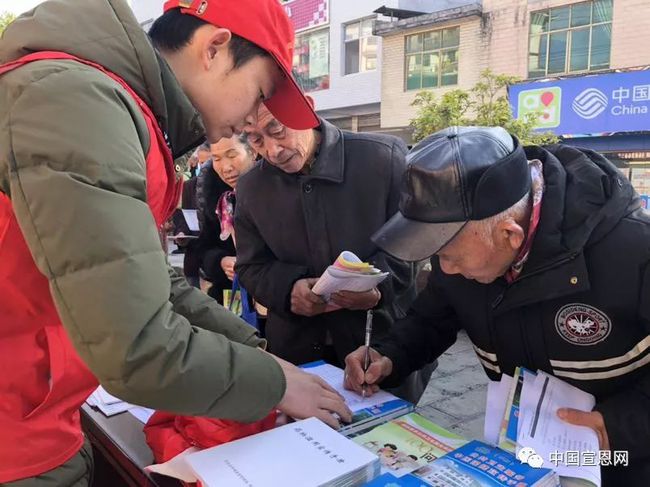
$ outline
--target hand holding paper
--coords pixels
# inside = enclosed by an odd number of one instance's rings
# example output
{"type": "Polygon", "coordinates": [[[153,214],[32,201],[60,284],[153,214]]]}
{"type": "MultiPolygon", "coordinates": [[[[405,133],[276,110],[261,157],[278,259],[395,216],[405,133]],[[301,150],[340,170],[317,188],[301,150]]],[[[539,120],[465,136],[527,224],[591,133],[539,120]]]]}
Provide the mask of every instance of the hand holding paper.
{"type": "Polygon", "coordinates": [[[365,311],[374,308],[378,304],[381,299],[381,293],[376,287],[370,290],[365,292],[341,291],[331,295],[331,302],[344,309],[365,311]]]}
{"type": "Polygon", "coordinates": [[[291,311],[295,314],[310,317],[318,315],[338,308],[337,306],[328,304],[323,298],[314,293],[312,289],[314,284],[319,280],[314,278],[309,278],[297,280],[292,289],[291,298],[291,311]]]}
{"type": "Polygon", "coordinates": [[[599,446],[601,450],[611,450],[603,415],[597,411],[592,411],[588,412],[570,408],[560,408],[557,413],[559,418],[568,423],[578,426],[584,426],[589,428],[596,432],[599,442],[599,446]]]}

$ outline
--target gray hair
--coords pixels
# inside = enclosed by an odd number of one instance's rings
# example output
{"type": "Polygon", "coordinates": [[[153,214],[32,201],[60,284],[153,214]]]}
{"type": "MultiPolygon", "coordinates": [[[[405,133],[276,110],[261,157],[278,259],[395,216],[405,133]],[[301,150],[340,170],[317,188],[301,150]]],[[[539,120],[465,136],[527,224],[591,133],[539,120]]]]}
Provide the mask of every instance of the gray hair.
{"type": "Polygon", "coordinates": [[[257,153],[252,147],[248,139],[248,135],[245,131],[238,136],[238,138],[239,142],[243,145],[245,149],[251,156],[256,157],[257,153]]]}
{"type": "Polygon", "coordinates": [[[511,207],[500,213],[482,220],[471,222],[472,228],[484,242],[492,242],[493,231],[496,226],[503,221],[508,219],[512,219],[519,223],[523,222],[526,218],[528,214],[532,196],[530,192],[528,192],[516,203],[511,207]]]}

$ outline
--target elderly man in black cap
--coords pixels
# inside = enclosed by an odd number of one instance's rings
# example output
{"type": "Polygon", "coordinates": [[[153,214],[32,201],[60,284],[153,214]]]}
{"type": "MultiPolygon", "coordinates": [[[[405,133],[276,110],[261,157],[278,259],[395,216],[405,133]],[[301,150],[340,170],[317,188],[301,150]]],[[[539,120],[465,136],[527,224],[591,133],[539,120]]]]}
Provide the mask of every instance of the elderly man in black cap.
{"type": "Polygon", "coordinates": [[[411,371],[437,358],[455,342],[458,330],[465,329],[489,378],[498,381],[502,373],[512,375],[516,366],[548,372],[596,396],[595,411],[558,410],[558,415],[568,422],[592,428],[598,434],[601,448],[629,451],[629,467],[603,468],[603,485],[650,486],[650,276],[650,214],[641,209],[640,198],[617,168],[598,153],[560,145],[524,148],[502,128],[452,127],[430,136],[411,151],[402,188],[399,212],[372,238],[381,249],[403,260],[417,260],[431,256],[432,270],[426,289],[417,297],[406,318],[396,324],[388,336],[375,343],[371,352],[372,365],[363,373],[364,348],[347,356],[346,387],[358,390],[396,384],[411,371]]]}

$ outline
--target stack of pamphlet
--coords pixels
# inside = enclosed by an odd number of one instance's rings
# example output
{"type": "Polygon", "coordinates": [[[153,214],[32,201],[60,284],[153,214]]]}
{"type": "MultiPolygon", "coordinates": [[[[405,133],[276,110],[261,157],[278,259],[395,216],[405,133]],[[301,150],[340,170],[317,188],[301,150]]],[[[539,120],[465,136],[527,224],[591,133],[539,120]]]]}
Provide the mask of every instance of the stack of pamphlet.
{"type": "Polygon", "coordinates": [[[381,425],[368,432],[353,438],[354,441],[378,455],[382,465],[382,473],[389,473],[398,478],[405,476],[425,466],[468,442],[465,439],[438,426],[416,413],[411,413],[381,425]]]}
{"type": "Polygon", "coordinates": [[[558,477],[552,470],[543,468],[535,468],[526,463],[519,462],[512,454],[479,441],[473,441],[447,454],[410,474],[400,477],[390,473],[385,473],[366,486],[369,487],[396,487],[400,486],[415,487],[495,487],[499,486],[518,487],[556,487],[560,485],[558,477]]]}
{"type": "Polygon", "coordinates": [[[564,407],[585,411],[591,411],[595,405],[595,397],[542,371],[533,372],[523,368],[517,368],[514,377],[503,375],[501,381],[489,385],[486,411],[485,438],[489,443],[497,444],[503,449],[516,454],[517,458],[524,455],[530,465],[539,464],[552,469],[563,478],[578,480],[583,485],[598,487],[601,483],[599,466],[596,461],[599,457],[599,446],[597,434],[589,428],[572,425],[561,420],[557,415],[557,410],[564,407]],[[592,458],[593,462],[572,462],[570,452],[579,457],[592,458]]]}
{"type": "Polygon", "coordinates": [[[380,465],[377,457],[315,418],[310,418],[215,447],[177,457],[176,464],[171,468],[166,464],[146,468],[150,471],[171,475],[189,482],[200,481],[203,487],[237,487],[241,486],[272,487],[298,486],[303,487],[342,487],[362,485],[379,475],[380,465]]]}
{"type": "Polygon", "coordinates": [[[353,252],[345,251],[339,255],[334,264],[329,266],[322,275],[312,289],[314,293],[327,299],[332,294],[341,291],[365,292],[374,288],[380,283],[387,278],[389,274],[378,269],[368,263],[362,262],[353,252]]]}
{"type": "Polygon", "coordinates": [[[389,420],[410,413],[414,408],[413,404],[399,398],[385,391],[380,391],[369,397],[365,398],[355,392],[346,390],[343,386],[344,376],[344,371],[323,361],[319,361],[300,366],[307,372],[319,376],[344,397],[347,405],[353,413],[352,423],[342,426],[339,432],[349,437],[357,435],[389,420]]]}

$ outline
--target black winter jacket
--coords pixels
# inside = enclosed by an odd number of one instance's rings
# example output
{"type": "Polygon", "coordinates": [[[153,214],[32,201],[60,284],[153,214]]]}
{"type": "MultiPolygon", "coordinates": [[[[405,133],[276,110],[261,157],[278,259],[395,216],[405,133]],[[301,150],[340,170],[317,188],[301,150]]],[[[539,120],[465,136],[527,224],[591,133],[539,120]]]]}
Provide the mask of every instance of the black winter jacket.
{"type": "Polygon", "coordinates": [[[631,466],[618,472],[603,470],[606,485],[650,485],[650,280],[650,214],[640,209],[640,200],[628,181],[609,161],[594,152],[557,145],[526,148],[528,158],[542,160],[546,188],[542,202],[541,219],[529,258],[520,277],[509,286],[502,278],[486,286],[458,275],[444,275],[435,256],[432,260],[433,269],[426,288],[417,298],[405,319],[395,324],[390,335],[375,345],[378,350],[392,359],[395,369],[387,384],[394,382],[436,358],[454,343],[458,331],[464,328],[473,343],[478,357],[491,380],[499,380],[501,373],[512,375],[517,365],[545,371],[597,396],[597,409],[603,414],[612,449],[629,450],[631,466]]]}
{"type": "Polygon", "coordinates": [[[319,153],[309,174],[288,174],[263,161],[238,181],[238,201],[236,210],[237,260],[236,270],[243,285],[256,300],[269,309],[266,332],[270,351],[291,362],[299,364],[323,358],[329,331],[340,365],[345,356],[363,343],[365,326],[365,312],[342,310],[309,318],[293,314],[290,310],[290,297],[294,283],[301,278],[319,277],[343,250],[349,250],[383,270],[390,271],[393,275],[379,286],[383,297],[375,314],[374,329],[377,335],[385,333],[393,322],[394,316],[403,316],[415,296],[414,266],[395,259],[382,252],[369,239],[397,210],[400,180],[405,168],[406,147],[401,140],[391,136],[345,132],[323,120],[321,125],[322,137],[319,153]]]}
{"type": "Polygon", "coordinates": [[[196,191],[197,213],[201,229],[199,238],[196,242],[194,250],[197,255],[198,264],[203,271],[204,275],[212,284],[209,290],[208,294],[219,302],[223,303],[223,290],[232,288],[232,282],[228,279],[221,266],[221,261],[224,257],[235,256],[235,247],[232,236],[223,242],[220,238],[221,226],[215,211],[218,201],[223,193],[232,189],[221,180],[212,167],[212,162],[208,161],[202,168],[196,184],[196,191]]]}

